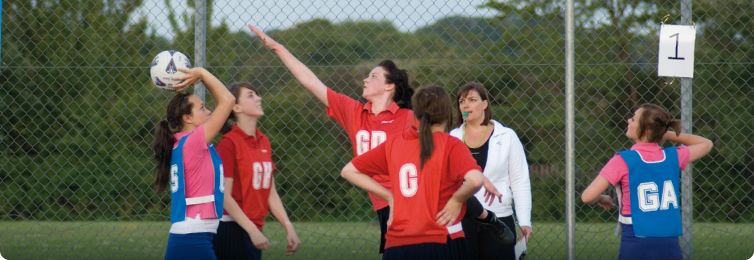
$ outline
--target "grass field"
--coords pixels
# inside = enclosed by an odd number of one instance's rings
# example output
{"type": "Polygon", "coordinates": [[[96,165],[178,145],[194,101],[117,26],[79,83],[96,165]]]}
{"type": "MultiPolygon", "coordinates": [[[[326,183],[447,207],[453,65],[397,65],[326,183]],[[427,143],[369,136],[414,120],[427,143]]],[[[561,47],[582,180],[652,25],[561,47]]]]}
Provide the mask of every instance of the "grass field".
{"type": "MultiPolygon", "coordinates": [[[[0,254],[8,260],[27,259],[161,259],[163,255],[169,224],[165,222],[0,222],[0,254]]],[[[303,244],[294,257],[284,257],[283,252],[285,247],[284,234],[279,225],[273,221],[266,226],[265,232],[272,243],[272,248],[263,254],[264,259],[380,259],[376,253],[378,229],[375,223],[342,222],[338,223],[294,223],[303,244]]],[[[698,223],[694,226],[694,259],[749,259],[754,251],[754,224],[738,224],[698,223]]],[[[578,223],[576,230],[576,259],[616,259],[619,238],[613,235],[614,224],[595,223],[597,224],[578,223]]],[[[529,245],[529,259],[566,259],[565,239],[565,225],[561,223],[535,223],[535,234],[529,245]]]]}

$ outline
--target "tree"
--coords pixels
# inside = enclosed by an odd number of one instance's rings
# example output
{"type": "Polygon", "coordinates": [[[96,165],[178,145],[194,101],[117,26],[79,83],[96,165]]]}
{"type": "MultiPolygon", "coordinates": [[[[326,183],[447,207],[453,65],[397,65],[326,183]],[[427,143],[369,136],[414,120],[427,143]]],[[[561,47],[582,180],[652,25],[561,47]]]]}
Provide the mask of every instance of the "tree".
{"type": "MultiPolygon", "coordinates": [[[[0,122],[3,143],[7,144],[1,164],[13,174],[7,188],[2,190],[3,198],[11,198],[1,204],[0,210],[9,214],[3,217],[41,219],[83,219],[106,215],[110,212],[94,209],[107,208],[128,198],[138,197],[137,203],[149,200],[148,186],[140,177],[152,168],[139,157],[150,158],[140,151],[147,145],[131,141],[147,138],[144,134],[142,119],[135,116],[150,97],[139,93],[149,85],[144,69],[164,41],[146,33],[147,25],[145,18],[130,20],[141,1],[48,1],[4,1],[3,30],[6,66],[0,72],[2,107],[5,119],[0,122]],[[109,203],[97,203],[98,198],[109,203]]],[[[125,211],[137,207],[119,207],[125,211]]],[[[133,212],[118,212],[125,215],[133,212]]]]}

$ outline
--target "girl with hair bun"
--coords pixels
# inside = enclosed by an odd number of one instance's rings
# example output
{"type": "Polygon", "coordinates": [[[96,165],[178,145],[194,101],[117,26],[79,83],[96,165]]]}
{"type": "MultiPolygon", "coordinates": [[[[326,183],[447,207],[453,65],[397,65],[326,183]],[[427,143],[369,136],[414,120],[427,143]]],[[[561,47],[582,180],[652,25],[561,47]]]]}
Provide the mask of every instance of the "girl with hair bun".
{"type": "Polygon", "coordinates": [[[711,151],[713,144],[710,140],[700,136],[689,134],[681,134],[681,125],[679,120],[675,119],[662,107],[652,104],[642,104],[627,121],[628,125],[625,135],[634,142],[632,149],[620,151],[610,159],[590,185],[583,192],[581,198],[584,203],[591,204],[595,203],[608,210],[614,206],[612,197],[602,194],[611,184],[615,187],[619,209],[618,218],[622,233],[618,259],[683,259],[678,239],[682,235],[679,175],[685,170],[688,164],[705,156],[711,151]],[[682,146],[660,147],[666,141],[678,143],[682,146]]]}

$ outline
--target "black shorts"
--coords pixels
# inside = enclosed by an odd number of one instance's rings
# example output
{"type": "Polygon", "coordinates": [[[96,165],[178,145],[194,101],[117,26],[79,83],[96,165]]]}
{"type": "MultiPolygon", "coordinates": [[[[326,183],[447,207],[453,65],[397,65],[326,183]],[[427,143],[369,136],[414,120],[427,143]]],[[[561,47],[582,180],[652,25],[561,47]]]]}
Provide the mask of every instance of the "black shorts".
{"type": "Polygon", "coordinates": [[[385,260],[401,259],[422,260],[457,260],[466,259],[465,250],[465,239],[463,238],[451,239],[449,236],[446,244],[432,243],[428,243],[400,246],[394,247],[386,249],[382,259],[385,260]]]}
{"type": "Polygon", "coordinates": [[[218,228],[216,235],[213,242],[214,250],[218,260],[229,259],[252,259],[257,260],[261,259],[261,251],[255,247],[246,231],[235,222],[229,222],[221,221],[218,228]]]}
{"type": "Polygon", "coordinates": [[[387,222],[389,218],[390,208],[389,206],[381,209],[376,212],[377,214],[380,227],[381,234],[380,239],[380,243],[379,252],[380,254],[384,253],[384,249],[386,241],[387,223],[387,222]]]}

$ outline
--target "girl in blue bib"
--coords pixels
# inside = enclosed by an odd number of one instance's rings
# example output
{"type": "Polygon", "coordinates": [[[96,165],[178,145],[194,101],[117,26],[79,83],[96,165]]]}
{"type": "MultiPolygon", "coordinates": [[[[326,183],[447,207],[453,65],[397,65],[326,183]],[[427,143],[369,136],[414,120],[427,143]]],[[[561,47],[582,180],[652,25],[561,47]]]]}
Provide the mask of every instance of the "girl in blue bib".
{"type": "Polygon", "coordinates": [[[608,210],[614,206],[612,197],[603,194],[611,184],[615,188],[619,205],[619,220],[622,232],[619,259],[683,259],[677,237],[682,235],[680,203],[680,174],[688,164],[708,154],[714,144],[704,137],[688,134],[680,134],[681,125],[679,120],[673,119],[667,111],[661,107],[653,104],[644,104],[639,107],[627,121],[628,125],[625,135],[635,143],[630,149],[621,151],[612,157],[582,194],[582,202],[589,204],[596,203],[608,210]],[[665,140],[681,144],[681,146],[660,147],[665,140]]]}
{"type": "Polygon", "coordinates": [[[155,171],[155,186],[158,193],[169,189],[171,196],[170,218],[171,222],[165,255],[165,259],[216,259],[212,246],[212,241],[215,235],[223,209],[223,189],[222,166],[220,158],[211,142],[223,126],[236,99],[219,80],[204,68],[194,68],[190,69],[178,68],[186,74],[174,77],[182,82],[176,85],[177,94],[170,100],[166,110],[166,117],[157,124],[155,131],[155,138],[152,147],[157,165],[155,171]],[[198,96],[179,92],[200,80],[204,83],[216,102],[214,114],[198,96]]]}

